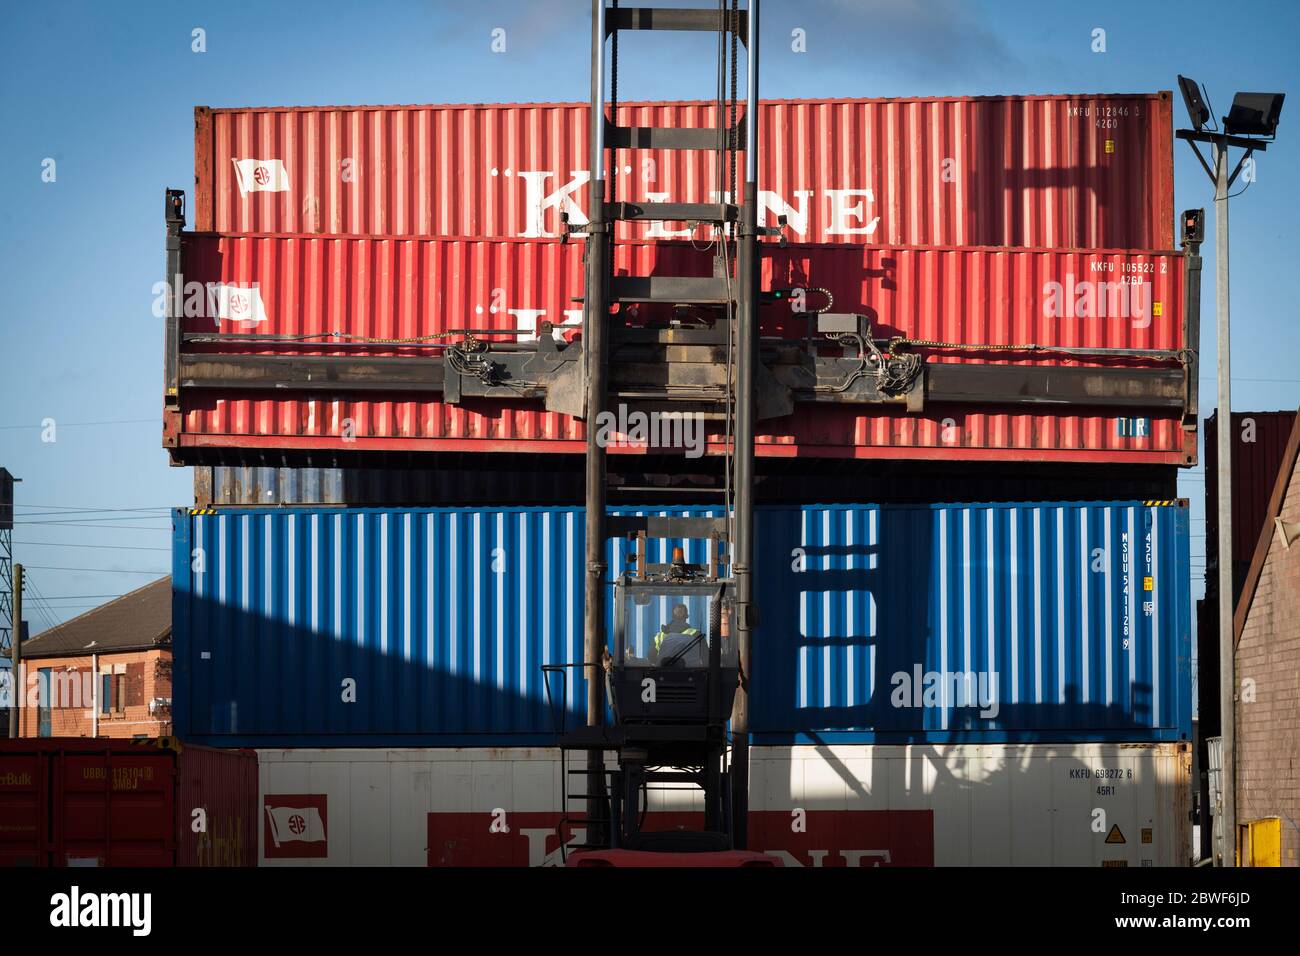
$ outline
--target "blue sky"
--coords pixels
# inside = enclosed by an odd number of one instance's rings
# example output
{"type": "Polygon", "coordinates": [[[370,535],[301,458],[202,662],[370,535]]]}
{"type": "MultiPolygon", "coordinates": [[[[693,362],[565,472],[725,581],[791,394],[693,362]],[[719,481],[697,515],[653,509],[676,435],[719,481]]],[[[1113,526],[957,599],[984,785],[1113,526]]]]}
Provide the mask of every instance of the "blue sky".
{"type": "MultiPolygon", "coordinates": [[[[204,3],[51,3],[6,5],[0,16],[0,184],[0,275],[7,298],[0,323],[0,463],[22,479],[14,550],[46,597],[48,619],[62,620],[110,596],[143,584],[169,567],[168,506],[186,505],[192,493],[189,470],[170,468],[160,444],[161,323],[151,315],[152,287],[163,272],[162,189],[192,184],[192,106],[219,106],[580,100],[587,94],[588,4],[581,0],[542,2],[204,3]],[[191,52],[191,30],[205,29],[207,52],[191,52]],[[506,29],[506,53],[491,52],[491,31],[506,29]],[[57,161],[57,181],[41,182],[46,157],[57,161]],[[159,509],[96,513],[80,520],[74,509],[159,509]],[[56,441],[41,441],[46,418],[56,421],[56,441]]],[[[1178,71],[1206,82],[1219,115],[1236,89],[1295,91],[1300,5],[1288,2],[1232,7],[1214,3],[873,2],[846,0],[766,0],[762,93],[775,97],[1141,92],[1173,88],[1178,71]],[[806,30],[807,53],[790,51],[790,31],[806,30]],[[1092,32],[1106,30],[1106,52],[1092,53],[1092,32]]],[[[1300,405],[1296,308],[1285,284],[1295,273],[1294,232],[1300,209],[1294,174],[1300,152],[1300,102],[1283,114],[1280,142],[1260,158],[1257,183],[1233,202],[1234,409],[1272,410],[1300,405]]],[[[624,54],[620,87],[626,99],[710,96],[712,39],[692,38],[701,58],[693,65],[647,37],[640,62],[624,54]]],[[[1209,206],[1209,183],[1185,146],[1176,156],[1177,207],[1209,206]]],[[[1194,534],[1203,535],[1203,484],[1196,471],[1180,482],[1193,503],[1194,534]]],[[[1215,365],[1212,311],[1206,311],[1203,368],[1212,377],[1215,365]]],[[[1207,245],[1205,302],[1214,302],[1212,247],[1207,245]]],[[[1213,407],[1213,379],[1201,382],[1204,409],[1213,407]]],[[[29,614],[35,632],[48,624],[40,611],[29,614]]]]}

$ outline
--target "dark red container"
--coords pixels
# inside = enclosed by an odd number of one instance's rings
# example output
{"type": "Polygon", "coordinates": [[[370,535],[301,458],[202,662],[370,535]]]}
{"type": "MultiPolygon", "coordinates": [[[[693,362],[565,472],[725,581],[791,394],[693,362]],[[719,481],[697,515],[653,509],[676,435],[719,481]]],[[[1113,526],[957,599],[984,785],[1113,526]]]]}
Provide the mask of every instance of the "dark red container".
{"type": "MultiPolygon", "coordinates": [[[[1231,474],[1232,526],[1232,561],[1241,573],[1234,573],[1234,582],[1239,579],[1252,559],[1267,517],[1268,507],[1296,418],[1296,411],[1232,412],[1231,474]]],[[[1218,552],[1218,477],[1217,412],[1205,420],[1205,456],[1207,539],[1207,565],[1211,565],[1218,552]]]]}
{"type": "Polygon", "coordinates": [[[0,741],[0,866],[108,866],[112,867],[255,866],[257,860],[258,766],[255,752],[181,745],[168,738],[140,742],[86,738],[26,738],[0,741]]]}
{"type": "MultiPolygon", "coordinates": [[[[774,100],[761,103],[759,165],[760,223],[788,215],[790,241],[910,245],[1173,249],[1172,95],[1145,93],[950,98],[774,100]]],[[[580,223],[587,203],[589,107],[584,103],[195,109],[195,228],[202,231],[512,238],[558,236],[561,211],[580,223]]],[[[718,163],[713,151],[617,150],[611,177],[619,200],[707,202],[718,189],[718,163]]],[[[643,126],[718,126],[713,103],[697,102],[621,103],[618,123],[643,126]]],[[[622,223],[618,238],[664,238],[684,224],[622,223]]]]}

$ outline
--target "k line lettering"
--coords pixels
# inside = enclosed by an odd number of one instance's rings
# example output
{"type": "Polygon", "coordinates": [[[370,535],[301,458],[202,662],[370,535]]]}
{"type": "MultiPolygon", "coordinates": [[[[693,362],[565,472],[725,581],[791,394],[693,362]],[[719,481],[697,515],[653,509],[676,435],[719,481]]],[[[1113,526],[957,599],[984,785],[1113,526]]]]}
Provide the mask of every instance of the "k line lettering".
{"type": "MultiPolygon", "coordinates": [[[[823,202],[828,217],[827,234],[873,236],[879,227],[880,217],[870,215],[870,207],[875,204],[874,190],[865,188],[824,189],[822,198],[817,197],[814,190],[793,190],[793,203],[774,191],[760,189],[758,216],[760,226],[785,215],[788,229],[797,236],[805,237],[809,230],[809,220],[816,203],[823,202]]],[[[570,225],[584,225],[589,221],[578,202],[590,181],[590,171],[572,170],[568,182],[555,186],[558,178],[553,169],[517,172],[525,188],[525,229],[518,235],[528,238],[554,238],[560,234],[547,227],[549,223],[558,229],[560,213],[567,214],[570,225]]],[[[666,232],[661,223],[650,223],[646,235],[651,238],[678,235],[690,235],[688,231],[666,232]]],[[[666,201],[668,192],[646,191],[646,201],[666,201]]],[[[723,202],[723,195],[710,190],[708,202],[723,202]]]]}
{"type": "MultiPolygon", "coordinates": [[[[829,849],[811,849],[800,852],[800,858],[788,850],[769,850],[763,851],[782,860],[784,866],[800,868],[821,868],[827,865],[827,860],[842,860],[845,867],[879,866],[891,863],[891,852],[887,849],[847,849],[835,851],[834,855],[829,849]]],[[[564,865],[564,854],[560,848],[547,852],[547,842],[555,837],[556,832],[553,827],[541,828],[523,828],[518,832],[528,840],[528,862],[530,867],[556,867],[564,865]]],[[[586,830],[574,829],[565,846],[581,845],[586,839],[586,830]]]]}
{"type": "MultiPolygon", "coordinates": [[[[839,850],[836,855],[844,861],[843,865],[848,868],[857,868],[865,866],[877,867],[891,862],[890,850],[885,849],[875,849],[871,850],[839,850]]],[[[795,857],[789,850],[766,850],[765,853],[781,859],[784,867],[805,868],[805,864],[795,857]]],[[[830,850],[807,850],[808,866],[814,868],[822,868],[830,854],[830,850]]]]}

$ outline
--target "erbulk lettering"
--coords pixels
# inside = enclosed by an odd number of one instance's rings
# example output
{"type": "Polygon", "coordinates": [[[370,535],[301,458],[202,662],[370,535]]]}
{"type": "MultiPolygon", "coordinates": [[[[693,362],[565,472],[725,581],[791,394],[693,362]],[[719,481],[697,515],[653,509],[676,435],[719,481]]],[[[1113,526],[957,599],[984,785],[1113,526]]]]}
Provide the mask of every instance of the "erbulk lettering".
{"type": "Polygon", "coordinates": [[[51,906],[50,925],[61,928],[92,927],[131,927],[134,937],[149,936],[151,929],[151,893],[81,893],[78,886],[73,885],[68,893],[56,893],[50,899],[51,906]]]}

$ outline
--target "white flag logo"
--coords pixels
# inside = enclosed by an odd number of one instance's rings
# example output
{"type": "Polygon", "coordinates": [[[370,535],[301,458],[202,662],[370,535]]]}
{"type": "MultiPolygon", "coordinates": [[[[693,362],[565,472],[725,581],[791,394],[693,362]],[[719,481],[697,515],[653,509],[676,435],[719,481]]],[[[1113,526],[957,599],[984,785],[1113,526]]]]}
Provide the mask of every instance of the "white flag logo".
{"type": "Polygon", "coordinates": [[[236,170],[238,188],[242,196],[259,191],[277,192],[290,190],[289,178],[283,162],[278,159],[265,160],[257,159],[232,159],[236,170]]]}
{"type": "Polygon", "coordinates": [[[266,810],[270,821],[273,840],[277,847],[286,842],[320,842],[326,840],[325,827],[316,808],[272,807],[267,805],[266,810]]]}
{"type": "Polygon", "coordinates": [[[207,283],[208,311],[218,326],[221,320],[235,322],[260,323],[267,321],[264,303],[257,285],[250,287],[243,287],[219,283],[207,283]]]}

